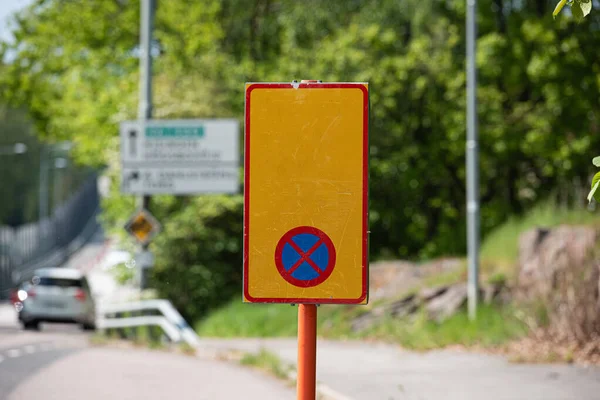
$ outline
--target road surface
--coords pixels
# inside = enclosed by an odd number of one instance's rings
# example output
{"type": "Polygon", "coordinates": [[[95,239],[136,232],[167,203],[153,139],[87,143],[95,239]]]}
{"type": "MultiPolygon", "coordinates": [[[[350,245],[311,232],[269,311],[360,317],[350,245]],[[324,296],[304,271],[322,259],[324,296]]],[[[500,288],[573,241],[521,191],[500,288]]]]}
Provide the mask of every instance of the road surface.
{"type": "MultiPolygon", "coordinates": [[[[435,351],[424,353],[404,351],[395,346],[362,342],[341,342],[318,340],[317,379],[330,389],[349,400],[594,400],[600,399],[600,368],[565,365],[535,365],[513,364],[501,357],[455,351],[435,351]]],[[[217,352],[232,349],[253,353],[265,348],[291,364],[295,364],[297,357],[297,344],[295,339],[210,339],[203,338],[203,346],[217,352]]]]}
{"type": "Polygon", "coordinates": [[[171,398],[203,400],[226,399],[285,400],[295,398],[294,390],[283,383],[264,374],[224,361],[205,360],[195,357],[160,351],[140,350],[90,346],[87,335],[75,326],[48,324],[43,324],[41,332],[22,332],[11,318],[9,305],[3,303],[0,307],[0,400],[81,400],[131,399],[162,400],[171,398]]]}
{"type": "MultiPolygon", "coordinates": [[[[41,324],[41,332],[22,331],[17,322],[16,313],[9,303],[0,303],[0,400],[78,400],[135,399],[154,400],[177,399],[212,400],[225,399],[288,400],[295,399],[295,390],[265,374],[231,363],[159,351],[141,350],[91,346],[88,335],[75,326],[54,324],[41,324]]],[[[126,262],[131,257],[109,244],[100,230],[84,247],[69,260],[65,267],[78,269],[87,274],[97,303],[127,301],[136,295],[137,288],[117,286],[110,269],[117,263],[126,262]]]]}

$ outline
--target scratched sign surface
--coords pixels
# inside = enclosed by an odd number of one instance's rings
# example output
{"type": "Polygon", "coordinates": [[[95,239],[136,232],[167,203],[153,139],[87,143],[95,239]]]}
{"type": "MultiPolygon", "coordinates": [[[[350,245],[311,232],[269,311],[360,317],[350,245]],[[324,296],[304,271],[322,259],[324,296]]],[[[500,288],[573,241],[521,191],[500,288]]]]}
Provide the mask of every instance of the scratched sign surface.
{"type": "Polygon", "coordinates": [[[265,303],[329,303],[362,304],[367,303],[368,277],[368,125],[369,112],[368,85],[364,83],[246,83],[245,128],[244,297],[244,302],[265,303]]]}

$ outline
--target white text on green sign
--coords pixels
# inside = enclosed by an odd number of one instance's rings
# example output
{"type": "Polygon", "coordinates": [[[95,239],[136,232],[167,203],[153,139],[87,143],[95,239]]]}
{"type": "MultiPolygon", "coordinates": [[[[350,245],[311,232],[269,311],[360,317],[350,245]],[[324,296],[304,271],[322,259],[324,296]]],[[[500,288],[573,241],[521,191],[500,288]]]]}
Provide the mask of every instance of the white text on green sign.
{"type": "Polygon", "coordinates": [[[201,127],[147,127],[145,133],[146,137],[151,138],[200,138],[204,136],[204,127],[200,126],[201,127]]]}

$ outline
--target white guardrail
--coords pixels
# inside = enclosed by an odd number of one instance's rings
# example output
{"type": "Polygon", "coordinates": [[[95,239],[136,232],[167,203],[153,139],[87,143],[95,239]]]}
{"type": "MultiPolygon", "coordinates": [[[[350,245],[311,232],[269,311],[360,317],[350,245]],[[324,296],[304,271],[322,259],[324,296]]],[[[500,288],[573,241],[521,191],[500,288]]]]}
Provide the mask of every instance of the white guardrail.
{"type": "Polygon", "coordinates": [[[172,304],[167,300],[146,300],[133,302],[117,304],[109,304],[99,305],[97,315],[98,315],[97,326],[99,329],[120,328],[155,325],[160,326],[171,341],[176,342],[185,341],[190,345],[196,347],[199,343],[199,338],[172,304]],[[158,310],[163,316],[153,315],[126,317],[122,318],[109,316],[121,313],[149,311],[147,310],[158,310]]]}

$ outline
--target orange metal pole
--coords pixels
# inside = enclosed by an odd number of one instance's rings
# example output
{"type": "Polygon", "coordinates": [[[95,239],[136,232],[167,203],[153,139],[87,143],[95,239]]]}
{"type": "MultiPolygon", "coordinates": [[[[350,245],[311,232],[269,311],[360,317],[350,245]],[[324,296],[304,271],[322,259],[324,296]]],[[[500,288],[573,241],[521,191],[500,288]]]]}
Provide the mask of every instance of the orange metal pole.
{"type": "Polygon", "coordinates": [[[298,360],[297,383],[297,400],[316,400],[316,344],[317,322],[317,306],[313,304],[298,304],[298,360]]]}
{"type": "MultiPolygon", "coordinates": [[[[297,400],[316,400],[316,344],[317,322],[317,306],[313,304],[298,304],[298,360],[297,383],[297,400]]],[[[302,80],[301,83],[320,83],[320,80],[302,80]]]]}

